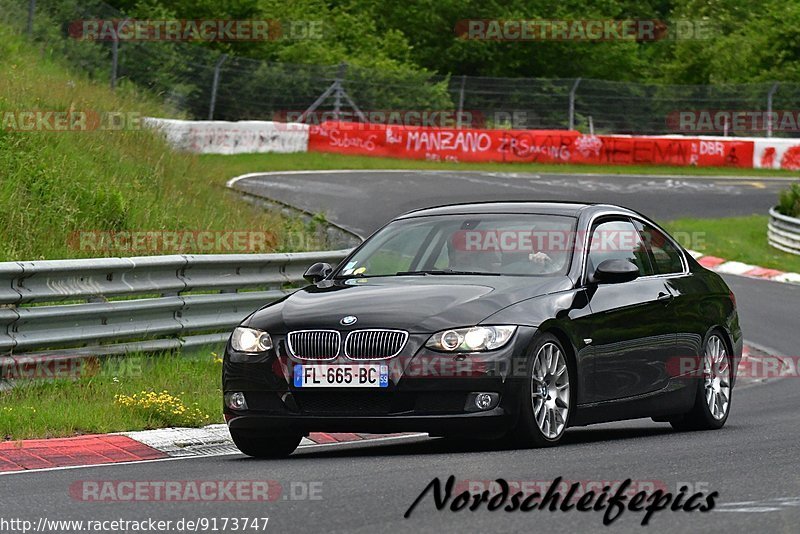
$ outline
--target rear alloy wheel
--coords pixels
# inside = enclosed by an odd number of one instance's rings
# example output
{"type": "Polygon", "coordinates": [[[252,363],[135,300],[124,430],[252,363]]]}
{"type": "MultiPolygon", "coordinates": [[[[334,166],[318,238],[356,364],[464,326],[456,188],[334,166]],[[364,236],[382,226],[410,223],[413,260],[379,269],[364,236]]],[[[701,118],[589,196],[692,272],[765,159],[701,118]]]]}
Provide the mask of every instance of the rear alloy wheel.
{"type": "Polygon", "coordinates": [[[561,439],[568,424],[572,406],[571,387],[572,371],[565,351],[556,337],[549,334],[543,334],[535,345],[528,366],[528,377],[525,383],[519,422],[512,436],[524,446],[543,447],[556,445],[561,439]]]}
{"type": "Polygon", "coordinates": [[[272,434],[264,432],[256,432],[230,429],[231,436],[237,448],[246,455],[257,458],[271,458],[275,459],[288,457],[298,446],[303,437],[299,434],[272,434]]]}
{"type": "Polygon", "coordinates": [[[731,381],[732,375],[731,360],[725,343],[721,336],[716,331],[711,334],[706,342],[703,358],[703,376],[698,382],[698,388],[695,404],[692,410],[679,419],[671,422],[674,428],[680,430],[699,430],[720,429],[725,423],[729,413],[731,401],[731,381]]]}

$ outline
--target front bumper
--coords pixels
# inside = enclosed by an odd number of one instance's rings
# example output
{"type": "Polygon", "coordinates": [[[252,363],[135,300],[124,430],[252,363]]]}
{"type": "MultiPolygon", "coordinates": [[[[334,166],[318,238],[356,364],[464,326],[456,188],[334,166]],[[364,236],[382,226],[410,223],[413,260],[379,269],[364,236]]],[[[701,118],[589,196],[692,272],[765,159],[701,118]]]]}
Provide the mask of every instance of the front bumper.
{"type": "Polygon", "coordinates": [[[425,432],[435,436],[440,435],[479,435],[485,437],[500,437],[510,425],[510,415],[501,407],[489,411],[459,414],[396,415],[376,416],[352,416],[278,415],[264,415],[252,413],[227,416],[229,428],[236,430],[267,431],[278,433],[287,432],[299,433],[305,435],[313,431],[324,432],[353,432],[374,433],[425,432]]]}
{"type": "MultiPolygon", "coordinates": [[[[247,410],[233,410],[224,404],[225,417],[231,429],[272,432],[289,431],[305,434],[313,431],[382,433],[416,431],[439,435],[467,434],[491,437],[501,434],[515,423],[520,402],[519,392],[526,375],[527,351],[537,330],[521,326],[510,343],[497,351],[454,356],[429,351],[423,346],[429,334],[411,335],[403,354],[382,363],[389,365],[389,386],[385,388],[296,388],[291,381],[294,365],[314,363],[297,361],[289,355],[282,338],[276,335],[274,353],[256,358],[226,349],[223,371],[223,393],[242,392],[247,402],[247,410]],[[481,411],[474,406],[475,392],[499,393],[499,401],[489,409],[481,411]]],[[[351,360],[341,359],[326,364],[354,364],[351,360]]]]}

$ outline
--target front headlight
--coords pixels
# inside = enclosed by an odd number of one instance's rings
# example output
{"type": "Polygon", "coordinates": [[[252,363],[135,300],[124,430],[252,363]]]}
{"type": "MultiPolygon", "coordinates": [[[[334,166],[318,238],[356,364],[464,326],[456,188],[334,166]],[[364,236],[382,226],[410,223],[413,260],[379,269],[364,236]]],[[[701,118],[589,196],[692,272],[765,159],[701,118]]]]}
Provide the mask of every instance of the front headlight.
{"type": "Polygon", "coordinates": [[[231,345],[234,350],[242,352],[256,353],[265,352],[273,348],[273,344],[270,335],[266,332],[261,330],[244,327],[237,327],[233,332],[231,339],[231,345]]]}
{"type": "Polygon", "coordinates": [[[442,331],[435,334],[426,342],[426,347],[433,350],[445,352],[473,352],[494,350],[502,347],[507,344],[516,330],[517,326],[477,326],[469,328],[455,329],[442,331]]]}

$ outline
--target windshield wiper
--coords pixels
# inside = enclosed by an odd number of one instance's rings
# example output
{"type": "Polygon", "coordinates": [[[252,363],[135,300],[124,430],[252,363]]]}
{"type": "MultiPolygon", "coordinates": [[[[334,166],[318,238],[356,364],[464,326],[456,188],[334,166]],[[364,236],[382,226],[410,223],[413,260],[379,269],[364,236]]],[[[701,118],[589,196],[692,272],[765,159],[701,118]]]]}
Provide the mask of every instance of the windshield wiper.
{"type": "Polygon", "coordinates": [[[501,276],[501,273],[497,273],[484,271],[467,271],[447,269],[441,270],[426,270],[402,271],[395,273],[395,276],[424,275],[474,275],[497,276],[501,276]]]}
{"type": "Polygon", "coordinates": [[[359,273],[355,274],[343,275],[338,275],[333,277],[334,280],[343,280],[359,278],[372,278],[385,277],[396,276],[393,274],[374,274],[359,273]]]}

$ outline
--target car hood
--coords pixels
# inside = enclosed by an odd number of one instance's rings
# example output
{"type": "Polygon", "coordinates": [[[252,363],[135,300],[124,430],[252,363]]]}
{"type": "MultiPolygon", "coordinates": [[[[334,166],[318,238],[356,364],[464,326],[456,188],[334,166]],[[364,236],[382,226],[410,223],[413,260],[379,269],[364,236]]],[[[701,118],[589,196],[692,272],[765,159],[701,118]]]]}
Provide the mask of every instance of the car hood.
{"type": "Polygon", "coordinates": [[[517,302],[538,296],[571,289],[573,285],[569,277],[471,276],[429,275],[326,281],[301,289],[284,299],[259,310],[245,322],[249,326],[279,333],[301,329],[327,328],[342,329],[341,318],[350,315],[357,317],[357,322],[345,329],[368,328],[398,328],[414,333],[427,333],[457,326],[475,325],[500,310],[517,302]]]}

